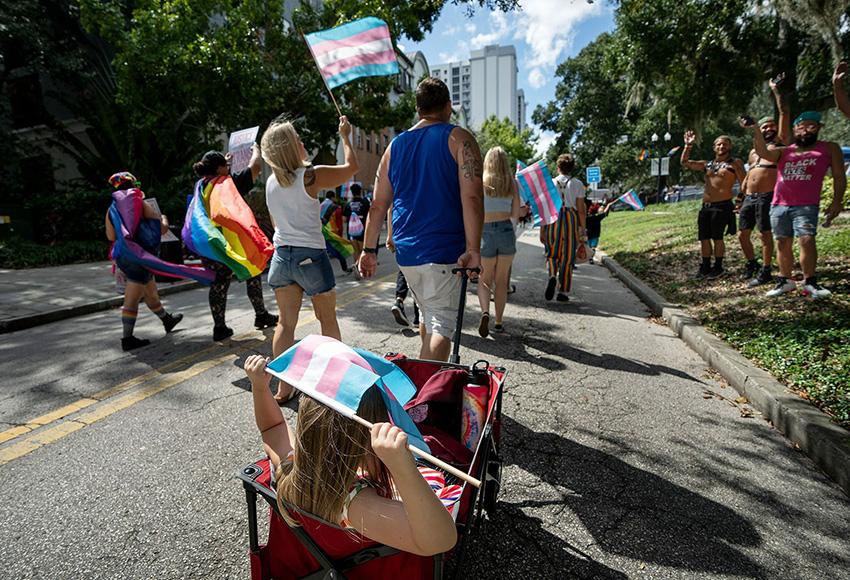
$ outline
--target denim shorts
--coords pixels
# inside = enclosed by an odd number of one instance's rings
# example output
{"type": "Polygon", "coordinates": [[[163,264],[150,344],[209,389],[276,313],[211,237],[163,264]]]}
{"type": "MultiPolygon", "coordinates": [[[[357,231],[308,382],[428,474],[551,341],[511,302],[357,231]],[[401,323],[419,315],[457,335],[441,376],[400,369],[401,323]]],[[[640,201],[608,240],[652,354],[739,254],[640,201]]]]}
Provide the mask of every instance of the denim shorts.
{"type": "Polygon", "coordinates": [[[817,232],[817,225],[819,210],[819,205],[804,205],[796,206],[772,205],[770,212],[770,219],[774,238],[786,238],[806,236],[815,236],[817,232]]]}
{"type": "Polygon", "coordinates": [[[503,221],[484,223],[482,232],[481,253],[481,258],[494,258],[500,255],[514,255],[516,252],[516,238],[511,220],[503,220],[503,221]]]}
{"type": "Polygon", "coordinates": [[[122,271],[129,282],[145,285],[153,278],[153,274],[144,267],[121,258],[116,258],[115,261],[116,267],[122,271]]]}
{"type": "Polygon", "coordinates": [[[268,276],[269,285],[274,289],[282,288],[294,284],[302,288],[308,296],[314,296],[332,290],[335,286],[335,279],[331,263],[326,250],[293,246],[281,246],[276,247],[272,258],[268,276]]]}

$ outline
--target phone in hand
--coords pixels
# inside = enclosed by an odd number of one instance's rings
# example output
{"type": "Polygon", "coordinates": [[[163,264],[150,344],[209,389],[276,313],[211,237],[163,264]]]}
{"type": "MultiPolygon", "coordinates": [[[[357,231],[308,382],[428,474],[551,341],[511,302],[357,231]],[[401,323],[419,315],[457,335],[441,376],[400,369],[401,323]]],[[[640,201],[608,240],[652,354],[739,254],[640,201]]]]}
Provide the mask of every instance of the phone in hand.
{"type": "Polygon", "coordinates": [[[745,127],[750,127],[754,125],[755,125],[755,121],[751,116],[747,115],[740,115],[739,118],[745,127]]]}
{"type": "Polygon", "coordinates": [[[773,83],[778,86],[779,85],[784,81],[786,76],[785,72],[781,72],[775,76],[772,80],[773,83]]]}

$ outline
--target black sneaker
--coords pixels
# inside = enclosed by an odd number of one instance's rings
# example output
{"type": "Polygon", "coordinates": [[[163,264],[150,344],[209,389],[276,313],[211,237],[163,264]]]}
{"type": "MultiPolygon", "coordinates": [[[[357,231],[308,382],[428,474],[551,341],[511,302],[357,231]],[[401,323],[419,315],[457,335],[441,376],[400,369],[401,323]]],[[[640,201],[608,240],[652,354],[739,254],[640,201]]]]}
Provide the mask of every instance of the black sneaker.
{"type": "Polygon", "coordinates": [[[706,278],[711,279],[715,279],[723,276],[725,272],[723,268],[717,266],[713,266],[706,275],[706,278]]]}
{"type": "Polygon", "coordinates": [[[548,281],[544,296],[545,296],[545,299],[551,301],[553,298],[555,293],[555,289],[557,282],[557,277],[550,277],[548,281]]]}
{"type": "Polygon", "coordinates": [[[213,341],[221,341],[230,337],[233,335],[234,331],[230,328],[226,326],[215,326],[213,334],[213,341]]]}
{"type": "Polygon", "coordinates": [[[255,316],[254,324],[255,328],[261,330],[266,328],[270,328],[276,326],[278,322],[278,316],[270,313],[267,311],[262,314],[255,316]]]}
{"type": "Polygon", "coordinates": [[[134,336],[130,336],[121,339],[122,351],[129,351],[138,348],[146,346],[150,344],[150,340],[137,338],[134,336]]]}
{"type": "Polygon", "coordinates": [[[409,327],[410,325],[405,313],[403,303],[399,301],[395,301],[397,302],[392,306],[391,311],[395,319],[398,324],[405,327],[409,327]]]}
{"type": "Polygon", "coordinates": [[[752,279],[748,282],[748,287],[752,288],[763,285],[769,284],[773,281],[773,277],[769,268],[762,268],[756,277],[752,279]]]}
{"type": "Polygon", "coordinates": [[[711,267],[706,267],[701,264],[698,271],[694,277],[696,278],[694,279],[702,279],[706,278],[711,270],[711,267]]]}
{"type": "Polygon", "coordinates": [[[569,297],[567,294],[559,292],[556,299],[559,302],[569,302],[569,297]]]}
{"type": "Polygon", "coordinates": [[[743,273],[742,274],[742,279],[746,280],[750,280],[754,278],[757,274],[760,271],[761,267],[759,263],[755,261],[751,262],[747,262],[743,273]]]}
{"type": "Polygon", "coordinates": [[[173,315],[169,313],[162,320],[163,325],[166,333],[170,333],[176,325],[180,323],[183,319],[183,315],[179,314],[173,315]]]}

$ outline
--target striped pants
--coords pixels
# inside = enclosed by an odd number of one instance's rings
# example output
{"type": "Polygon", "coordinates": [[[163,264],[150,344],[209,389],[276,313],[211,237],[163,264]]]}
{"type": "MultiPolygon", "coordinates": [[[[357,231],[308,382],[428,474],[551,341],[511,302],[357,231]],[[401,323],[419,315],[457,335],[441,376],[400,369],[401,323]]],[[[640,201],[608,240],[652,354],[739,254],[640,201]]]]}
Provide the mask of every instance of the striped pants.
{"type": "Polygon", "coordinates": [[[578,225],[578,219],[576,211],[570,208],[562,207],[557,221],[546,227],[545,240],[548,273],[550,277],[558,277],[558,292],[569,293],[571,289],[573,269],[577,247],[578,225]]]}

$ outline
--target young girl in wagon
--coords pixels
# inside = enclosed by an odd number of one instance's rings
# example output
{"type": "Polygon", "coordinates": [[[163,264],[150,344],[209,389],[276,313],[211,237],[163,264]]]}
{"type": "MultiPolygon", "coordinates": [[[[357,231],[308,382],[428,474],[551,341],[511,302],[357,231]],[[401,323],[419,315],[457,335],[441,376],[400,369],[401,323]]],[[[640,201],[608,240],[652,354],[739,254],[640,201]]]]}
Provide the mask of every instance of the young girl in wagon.
{"type": "Polygon", "coordinates": [[[407,448],[408,440],[405,432],[387,422],[388,413],[378,388],[374,384],[363,396],[356,414],[374,424],[371,430],[306,396],[301,397],[295,432],[290,428],[269,388],[270,375],[264,370],[270,359],[253,354],[246,360],[245,370],[251,380],[256,424],[261,433],[264,447],[271,461],[278,502],[282,514],[288,518],[283,501],[324,520],[355,531],[367,538],[402,551],[428,556],[448,551],[455,546],[457,535],[454,520],[417,468],[412,455],[407,448]]]}

